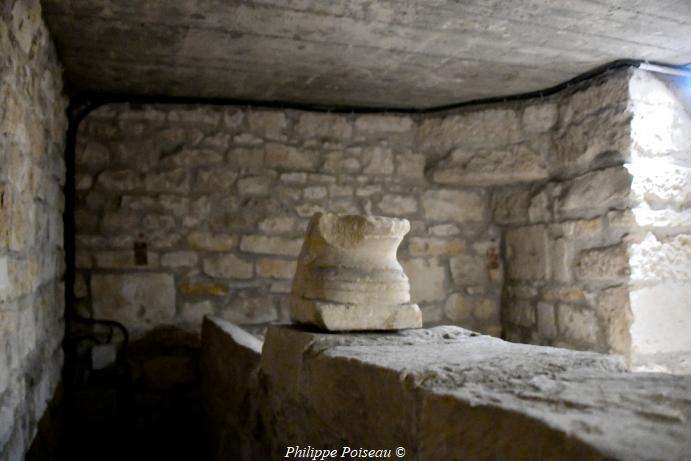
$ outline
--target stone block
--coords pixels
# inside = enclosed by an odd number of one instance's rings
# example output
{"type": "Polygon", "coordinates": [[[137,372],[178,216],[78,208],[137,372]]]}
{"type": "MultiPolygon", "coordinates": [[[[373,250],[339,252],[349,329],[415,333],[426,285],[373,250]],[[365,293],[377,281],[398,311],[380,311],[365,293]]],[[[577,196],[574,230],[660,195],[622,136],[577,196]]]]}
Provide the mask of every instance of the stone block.
{"type": "Polygon", "coordinates": [[[95,317],[111,319],[121,322],[132,332],[136,334],[163,325],[172,323],[174,319],[176,306],[174,280],[172,274],[147,272],[123,274],[105,274],[95,273],[91,275],[91,288],[93,312],[95,317]]]}
{"type": "Polygon", "coordinates": [[[189,171],[181,168],[172,170],[163,172],[154,172],[146,174],[145,179],[145,186],[147,191],[152,192],[189,193],[191,183],[189,171]]]}
{"type": "Polygon", "coordinates": [[[632,177],[624,167],[614,167],[585,174],[565,184],[564,190],[558,205],[558,210],[561,216],[568,217],[579,217],[588,218],[601,215],[606,211],[613,208],[623,208],[627,205],[630,193],[632,177]]]}
{"type": "Polygon", "coordinates": [[[198,260],[198,256],[196,252],[188,251],[175,251],[164,254],[161,258],[161,265],[164,267],[174,268],[189,267],[196,265],[198,260]]]}
{"type": "Polygon", "coordinates": [[[293,232],[296,228],[296,219],[290,216],[271,216],[273,217],[268,217],[259,222],[259,228],[261,232],[268,234],[281,234],[293,232]]]}
{"type": "Polygon", "coordinates": [[[290,239],[286,238],[260,235],[246,235],[241,238],[240,245],[240,249],[245,252],[251,253],[286,256],[298,256],[302,243],[302,239],[290,239]]]}
{"type": "Polygon", "coordinates": [[[541,302],[537,304],[537,330],[540,336],[550,339],[557,337],[557,328],[555,312],[555,308],[553,304],[541,302]]]}
{"type": "Polygon", "coordinates": [[[406,153],[396,153],[395,157],[396,165],[396,172],[398,176],[408,178],[424,178],[424,173],[426,162],[424,156],[420,154],[406,153]]]}
{"type": "Polygon", "coordinates": [[[220,278],[251,279],[254,275],[254,267],[252,262],[249,262],[233,254],[220,254],[209,256],[203,259],[203,272],[212,277],[220,278]]]}
{"type": "Polygon", "coordinates": [[[553,103],[542,103],[540,104],[530,105],[524,109],[522,117],[522,125],[525,130],[532,133],[540,133],[545,132],[553,128],[557,123],[559,116],[559,110],[557,105],[553,103]]]}
{"type": "Polygon", "coordinates": [[[247,113],[247,117],[250,130],[256,135],[270,139],[279,140],[285,137],[283,133],[287,126],[287,120],[283,111],[253,110],[247,113]]]}
{"type": "Polygon", "coordinates": [[[296,134],[302,139],[311,138],[334,139],[338,140],[350,138],[352,134],[352,128],[349,120],[344,116],[339,114],[315,113],[304,112],[300,114],[299,120],[295,128],[296,134]]]}
{"type": "Polygon", "coordinates": [[[449,267],[455,287],[475,285],[483,285],[487,283],[487,261],[484,256],[468,254],[460,254],[449,258],[449,267]]]}
{"type": "Polygon", "coordinates": [[[630,243],[629,249],[631,274],[632,280],[641,282],[662,281],[691,281],[691,234],[682,234],[658,239],[653,233],[648,233],[642,241],[630,243]]]}
{"type": "Polygon", "coordinates": [[[264,175],[262,176],[253,176],[240,178],[237,183],[239,195],[256,196],[265,196],[269,194],[270,188],[273,181],[273,177],[264,175]]]}
{"type": "Polygon", "coordinates": [[[258,290],[249,289],[240,291],[225,304],[220,307],[219,314],[225,320],[243,325],[262,324],[278,320],[278,314],[274,299],[263,290],[258,290]]]}
{"type": "Polygon", "coordinates": [[[535,325],[536,319],[536,306],[530,301],[519,300],[517,301],[512,301],[506,306],[505,306],[503,311],[509,323],[525,327],[531,327],[535,325]]]}
{"type": "Polygon", "coordinates": [[[545,225],[534,225],[507,230],[505,238],[507,251],[507,271],[509,278],[523,280],[540,280],[549,278],[550,274],[549,243],[545,225]]]}
{"type": "Polygon", "coordinates": [[[195,282],[187,281],[189,282],[184,282],[179,285],[180,294],[191,296],[225,296],[228,292],[228,288],[226,284],[214,282],[195,282]]]}
{"type": "Polygon", "coordinates": [[[319,157],[319,152],[312,150],[306,150],[302,148],[299,149],[295,147],[276,143],[270,143],[265,146],[266,152],[266,165],[270,168],[274,168],[286,170],[311,171],[315,170],[319,157]]]}
{"type": "Polygon", "coordinates": [[[584,280],[599,281],[603,282],[608,281],[623,281],[627,279],[631,272],[626,245],[622,243],[616,245],[588,250],[581,252],[576,265],[576,271],[578,278],[584,280]]]}
{"type": "Polygon", "coordinates": [[[358,132],[365,134],[369,134],[404,133],[408,132],[413,129],[414,123],[411,117],[403,115],[392,115],[366,114],[358,117],[355,122],[355,127],[358,132]]]}
{"type": "Polygon", "coordinates": [[[449,221],[463,223],[470,221],[484,221],[487,207],[485,198],[481,193],[443,189],[438,190],[430,190],[425,192],[422,197],[422,205],[426,218],[431,221],[449,221]]]}
{"type": "Polygon", "coordinates": [[[197,171],[194,186],[195,192],[208,192],[212,193],[223,192],[228,192],[232,190],[238,175],[236,171],[226,169],[219,167],[215,168],[209,169],[201,169],[197,171]]]}
{"type": "Polygon", "coordinates": [[[214,314],[214,306],[212,302],[208,300],[195,302],[186,302],[182,304],[180,316],[182,321],[197,328],[200,326],[205,316],[214,314]]]}
{"type": "Polygon", "coordinates": [[[394,171],[394,162],[393,153],[390,148],[379,146],[364,149],[363,156],[366,165],[363,171],[365,174],[384,175],[391,175],[394,171]]]}
{"type": "Polygon", "coordinates": [[[528,223],[529,211],[532,196],[529,188],[503,188],[494,192],[492,198],[492,220],[497,224],[524,224],[528,223]]]}
{"type": "Polygon", "coordinates": [[[436,258],[416,258],[407,260],[402,259],[401,264],[409,279],[410,285],[410,292],[411,302],[418,303],[441,301],[446,300],[446,270],[436,258]]]}
{"type": "Polygon", "coordinates": [[[463,240],[457,239],[445,240],[447,239],[420,237],[410,237],[408,245],[408,249],[411,256],[431,256],[456,255],[465,251],[466,244],[463,240]]]}
{"type": "Polygon", "coordinates": [[[195,231],[188,234],[187,241],[191,247],[198,250],[219,251],[228,251],[233,249],[236,247],[238,239],[236,235],[230,234],[203,232],[199,231],[195,231]]]}
{"type": "MultiPolygon", "coordinates": [[[[605,338],[609,352],[620,354],[628,356],[631,351],[631,328],[633,320],[628,286],[618,286],[603,290],[598,294],[596,311],[602,320],[605,338]]],[[[659,313],[655,316],[667,320],[666,316],[660,316],[659,313]]]]}
{"type": "Polygon", "coordinates": [[[378,205],[378,207],[382,214],[393,216],[406,216],[417,212],[418,208],[417,200],[415,197],[402,195],[390,194],[384,194],[378,205]]]}
{"type": "Polygon", "coordinates": [[[597,317],[593,311],[580,307],[567,304],[557,304],[557,316],[560,335],[570,340],[575,341],[581,345],[590,348],[602,349],[598,341],[600,328],[597,317]]]}
{"type": "Polygon", "coordinates": [[[296,261],[292,261],[280,259],[268,258],[259,258],[256,263],[257,275],[261,277],[266,277],[278,279],[292,279],[295,273],[296,267],[296,261]]]}
{"type": "Polygon", "coordinates": [[[496,150],[472,150],[468,152],[464,149],[453,152],[451,160],[438,163],[430,170],[433,181],[440,184],[467,186],[492,186],[534,181],[548,177],[547,163],[546,159],[550,150],[549,141],[537,142],[529,144],[521,144],[504,149],[496,150]]]}

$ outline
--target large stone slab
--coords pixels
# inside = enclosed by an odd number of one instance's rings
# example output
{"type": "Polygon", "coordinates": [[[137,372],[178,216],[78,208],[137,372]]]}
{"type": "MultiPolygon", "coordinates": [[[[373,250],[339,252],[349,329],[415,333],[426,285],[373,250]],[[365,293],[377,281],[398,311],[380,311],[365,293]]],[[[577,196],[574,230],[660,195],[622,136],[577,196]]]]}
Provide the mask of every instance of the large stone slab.
{"type": "MultiPolygon", "coordinates": [[[[266,450],[259,455],[249,453],[237,459],[277,459],[285,455],[286,446],[324,448],[355,447],[389,449],[404,448],[406,459],[540,460],[687,460],[691,451],[691,400],[691,376],[628,373],[616,358],[600,354],[510,343],[452,326],[384,333],[331,334],[315,332],[289,326],[274,326],[269,328],[262,350],[261,364],[251,369],[262,377],[260,390],[249,403],[261,417],[263,432],[252,434],[252,442],[266,450]]],[[[227,428],[241,427],[239,433],[225,432],[226,438],[246,437],[251,428],[234,424],[247,414],[228,414],[227,428]]],[[[245,353],[234,358],[236,346],[228,349],[227,361],[218,360],[224,367],[247,362],[245,353]]],[[[245,383],[243,376],[231,377],[245,383]]],[[[233,402],[237,395],[227,396],[233,402]]],[[[218,348],[219,355],[227,349],[218,348]]]]}

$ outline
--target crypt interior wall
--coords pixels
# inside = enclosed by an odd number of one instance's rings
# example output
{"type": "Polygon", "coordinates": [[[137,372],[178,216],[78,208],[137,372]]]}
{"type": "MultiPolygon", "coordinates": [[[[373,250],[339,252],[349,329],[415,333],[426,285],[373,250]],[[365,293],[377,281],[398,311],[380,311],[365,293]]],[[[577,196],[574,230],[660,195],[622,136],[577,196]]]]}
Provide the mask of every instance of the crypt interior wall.
{"type": "MultiPolygon", "coordinates": [[[[61,344],[64,334],[64,287],[62,279],[64,265],[63,234],[64,195],[62,189],[65,179],[64,148],[67,125],[65,110],[67,102],[62,93],[61,68],[42,18],[39,0],[11,0],[0,5],[0,459],[21,459],[36,436],[38,426],[59,386],[63,357],[61,344]]],[[[50,459],[44,451],[42,459],[50,459]]]]}

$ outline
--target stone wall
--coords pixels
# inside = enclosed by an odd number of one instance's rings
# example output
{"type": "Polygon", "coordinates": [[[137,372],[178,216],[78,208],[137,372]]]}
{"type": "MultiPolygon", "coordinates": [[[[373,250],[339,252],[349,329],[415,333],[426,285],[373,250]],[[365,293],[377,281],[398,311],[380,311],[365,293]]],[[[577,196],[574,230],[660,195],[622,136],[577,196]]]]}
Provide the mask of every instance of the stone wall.
{"type": "Polygon", "coordinates": [[[84,314],[121,321],[137,336],[158,325],[170,325],[198,330],[202,315],[214,314],[238,323],[259,325],[287,318],[287,294],[308,220],[317,211],[378,214],[409,218],[412,228],[401,247],[399,257],[411,280],[413,301],[420,304],[426,323],[460,322],[465,326],[496,335],[500,333],[499,307],[502,273],[498,252],[498,235],[490,223],[489,192],[475,184],[442,183],[424,173],[439,146],[424,140],[437,135],[415,117],[397,114],[355,115],[237,107],[108,104],[91,113],[80,126],[77,149],[77,192],[76,215],[78,276],[75,291],[84,314]]]}
{"type": "Polygon", "coordinates": [[[631,176],[623,164],[630,157],[632,113],[628,93],[631,70],[600,78],[590,84],[550,98],[542,107],[549,107],[553,128],[547,135],[550,152],[541,180],[497,189],[493,195],[493,220],[503,228],[506,277],[502,317],[508,340],[624,354],[628,354],[630,346],[630,315],[628,301],[629,266],[626,237],[632,231],[632,223],[626,219],[630,203],[631,176]]]}
{"type": "Polygon", "coordinates": [[[631,288],[630,297],[632,315],[631,338],[632,367],[686,373],[691,373],[691,301],[691,108],[690,79],[671,79],[637,71],[630,83],[631,104],[633,109],[631,158],[627,166],[633,177],[632,190],[632,209],[625,219],[635,223],[636,231],[631,233],[629,251],[631,271],[631,288]]]}
{"type": "Polygon", "coordinates": [[[41,7],[38,0],[9,0],[0,4],[0,459],[18,460],[23,458],[36,433],[38,424],[58,387],[63,357],[61,343],[64,334],[63,237],[63,220],[64,197],[61,188],[64,181],[64,143],[67,126],[65,114],[66,100],[61,95],[62,88],[61,71],[53,46],[41,18],[41,7]]]}
{"type": "Polygon", "coordinates": [[[337,454],[314,459],[341,459],[344,449],[391,450],[389,457],[419,460],[463,459],[482,460],[632,460],[645,459],[688,460],[691,447],[691,428],[686,417],[690,410],[691,376],[626,373],[620,360],[608,355],[510,343],[453,326],[395,332],[354,334],[321,334],[285,325],[270,327],[263,344],[236,326],[212,317],[204,321],[202,369],[211,459],[260,460],[284,458],[292,449],[335,450],[337,454]]]}

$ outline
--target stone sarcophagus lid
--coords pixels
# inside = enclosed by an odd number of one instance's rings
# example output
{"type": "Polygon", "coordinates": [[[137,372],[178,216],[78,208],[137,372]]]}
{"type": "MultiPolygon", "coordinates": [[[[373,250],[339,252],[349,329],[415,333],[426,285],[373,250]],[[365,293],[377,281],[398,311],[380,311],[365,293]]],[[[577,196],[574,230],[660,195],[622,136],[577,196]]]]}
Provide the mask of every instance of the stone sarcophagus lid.
{"type": "Polygon", "coordinates": [[[408,279],[397,259],[396,254],[398,246],[411,227],[407,220],[375,216],[343,215],[317,213],[311,218],[300,254],[293,283],[290,302],[291,317],[293,321],[333,331],[354,330],[392,330],[422,327],[422,319],[419,306],[410,303],[410,289],[408,279]]]}

